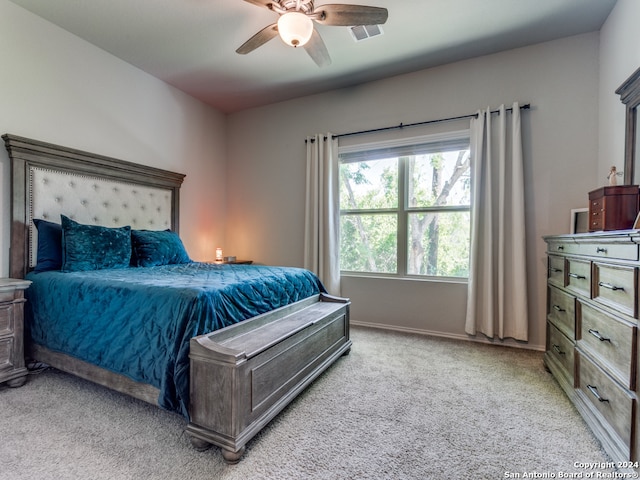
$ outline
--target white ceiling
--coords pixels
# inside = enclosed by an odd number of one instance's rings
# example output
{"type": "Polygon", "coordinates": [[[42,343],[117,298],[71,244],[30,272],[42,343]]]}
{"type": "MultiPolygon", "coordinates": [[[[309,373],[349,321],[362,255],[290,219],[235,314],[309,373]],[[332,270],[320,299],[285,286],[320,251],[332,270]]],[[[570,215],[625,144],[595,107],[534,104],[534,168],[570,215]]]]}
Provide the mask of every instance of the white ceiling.
{"type": "Polygon", "coordinates": [[[234,51],[251,36],[277,19],[276,13],[242,0],[10,0],[15,3],[189,94],[225,112],[231,112],[469,58],[600,29],[617,0],[353,0],[316,0],[316,8],[325,3],[346,3],[386,7],[390,17],[383,27],[384,34],[356,43],[346,27],[316,25],[332,57],[332,65],[319,69],[303,49],[286,46],[278,37],[247,55],[238,55],[234,51]]]}

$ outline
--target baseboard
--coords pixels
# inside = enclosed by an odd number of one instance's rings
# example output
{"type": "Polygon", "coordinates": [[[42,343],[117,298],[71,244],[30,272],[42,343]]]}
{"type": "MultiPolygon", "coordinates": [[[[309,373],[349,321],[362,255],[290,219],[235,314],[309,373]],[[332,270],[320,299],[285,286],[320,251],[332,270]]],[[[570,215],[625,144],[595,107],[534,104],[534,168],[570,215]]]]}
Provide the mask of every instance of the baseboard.
{"type": "Polygon", "coordinates": [[[493,340],[483,336],[474,337],[466,335],[453,334],[449,333],[411,328],[394,325],[388,325],[384,324],[363,322],[350,319],[350,325],[353,327],[364,327],[406,333],[445,338],[464,341],[516,348],[545,352],[545,345],[535,345],[524,343],[512,339],[498,340],[500,339],[493,340]]]}

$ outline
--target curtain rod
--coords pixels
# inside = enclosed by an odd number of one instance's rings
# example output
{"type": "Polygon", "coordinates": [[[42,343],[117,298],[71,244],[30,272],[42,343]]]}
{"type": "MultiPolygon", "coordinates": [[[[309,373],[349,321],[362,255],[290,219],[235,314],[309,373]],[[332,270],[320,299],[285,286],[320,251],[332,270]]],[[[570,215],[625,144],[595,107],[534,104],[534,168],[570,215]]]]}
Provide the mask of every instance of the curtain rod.
{"type": "MultiPolygon", "coordinates": [[[[408,124],[401,123],[398,125],[378,128],[374,129],[352,132],[334,135],[334,138],[359,135],[373,133],[383,131],[419,126],[428,124],[445,122],[450,121],[474,117],[477,118],[478,114],[474,113],[475,114],[470,114],[434,120],[430,120],[408,124]]],[[[528,103],[520,106],[520,110],[525,110],[530,109],[530,104],[528,103]]],[[[499,113],[499,110],[492,110],[491,114],[499,113]]],[[[505,111],[510,111],[514,110],[510,107],[505,109],[505,111]]]]}

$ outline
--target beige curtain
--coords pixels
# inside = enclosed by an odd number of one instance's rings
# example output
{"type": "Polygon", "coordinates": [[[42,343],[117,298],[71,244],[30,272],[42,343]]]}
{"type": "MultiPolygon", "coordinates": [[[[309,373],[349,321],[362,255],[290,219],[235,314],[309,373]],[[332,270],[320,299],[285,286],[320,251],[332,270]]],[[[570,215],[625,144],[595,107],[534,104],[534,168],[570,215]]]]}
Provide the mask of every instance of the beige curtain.
{"type": "Polygon", "coordinates": [[[481,333],[490,338],[512,338],[523,341],[528,341],[527,291],[526,272],[524,187],[520,111],[519,103],[514,103],[510,114],[501,106],[498,113],[493,115],[489,109],[478,112],[478,117],[471,120],[471,153],[473,186],[470,268],[465,331],[472,336],[481,333]],[[507,129],[507,119],[510,115],[511,125],[507,129]]]}
{"type": "Polygon", "coordinates": [[[307,154],[305,229],[304,267],[317,274],[330,294],[340,296],[339,246],[339,209],[338,160],[338,140],[330,134],[319,134],[306,138],[307,154]]]}

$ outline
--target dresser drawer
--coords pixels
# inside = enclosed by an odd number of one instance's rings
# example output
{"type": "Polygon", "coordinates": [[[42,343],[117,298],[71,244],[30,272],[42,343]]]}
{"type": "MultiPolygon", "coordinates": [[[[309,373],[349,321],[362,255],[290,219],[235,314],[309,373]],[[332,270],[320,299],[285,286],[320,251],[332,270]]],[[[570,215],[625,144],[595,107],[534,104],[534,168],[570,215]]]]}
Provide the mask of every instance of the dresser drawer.
{"type": "Polygon", "coordinates": [[[574,342],[568,338],[550,322],[549,325],[549,344],[547,354],[553,358],[557,364],[559,364],[563,371],[562,372],[569,381],[570,385],[574,385],[574,342]]]}
{"type": "Polygon", "coordinates": [[[559,287],[565,287],[565,257],[554,255],[548,255],[548,282],[559,287]]]}
{"type": "Polygon", "coordinates": [[[567,289],[584,296],[589,297],[591,296],[591,262],[574,258],[567,258],[567,289]]]}
{"type": "Polygon", "coordinates": [[[575,339],[575,298],[572,296],[552,286],[548,286],[548,300],[547,319],[569,338],[575,339]]]}
{"type": "Polygon", "coordinates": [[[639,257],[638,250],[638,245],[630,243],[626,244],[600,243],[595,244],[585,244],[581,246],[581,254],[593,257],[637,261],[639,257]]]}
{"type": "Polygon", "coordinates": [[[638,268],[630,266],[621,266],[605,264],[594,262],[593,275],[593,299],[602,304],[610,307],[621,313],[637,318],[636,303],[637,305],[637,290],[638,268]]]}
{"type": "Polygon", "coordinates": [[[0,305],[0,335],[9,335],[13,334],[14,329],[13,320],[13,307],[10,303],[9,305],[0,305]]]}
{"type": "Polygon", "coordinates": [[[551,254],[580,254],[580,245],[570,240],[565,241],[548,241],[548,252],[551,256],[551,254]]]}
{"type": "Polygon", "coordinates": [[[606,421],[626,447],[629,456],[630,452],[632,426],[635,422],[635,396],[617,383],[577,349],[576,356],[579,365],[578,382],[578,391],[585,402],[598,412],[606,421]]]}
{"type": "Polygon", "coordinates": [[[597,359],[600,365],[626,387],[633,390],[636,384],[634,363],[636,344],[636,324],[614,317],[600,310],[578,300],[577,305],[576,334],[577,346],[589,352],[592,357],[597,359]]]}

